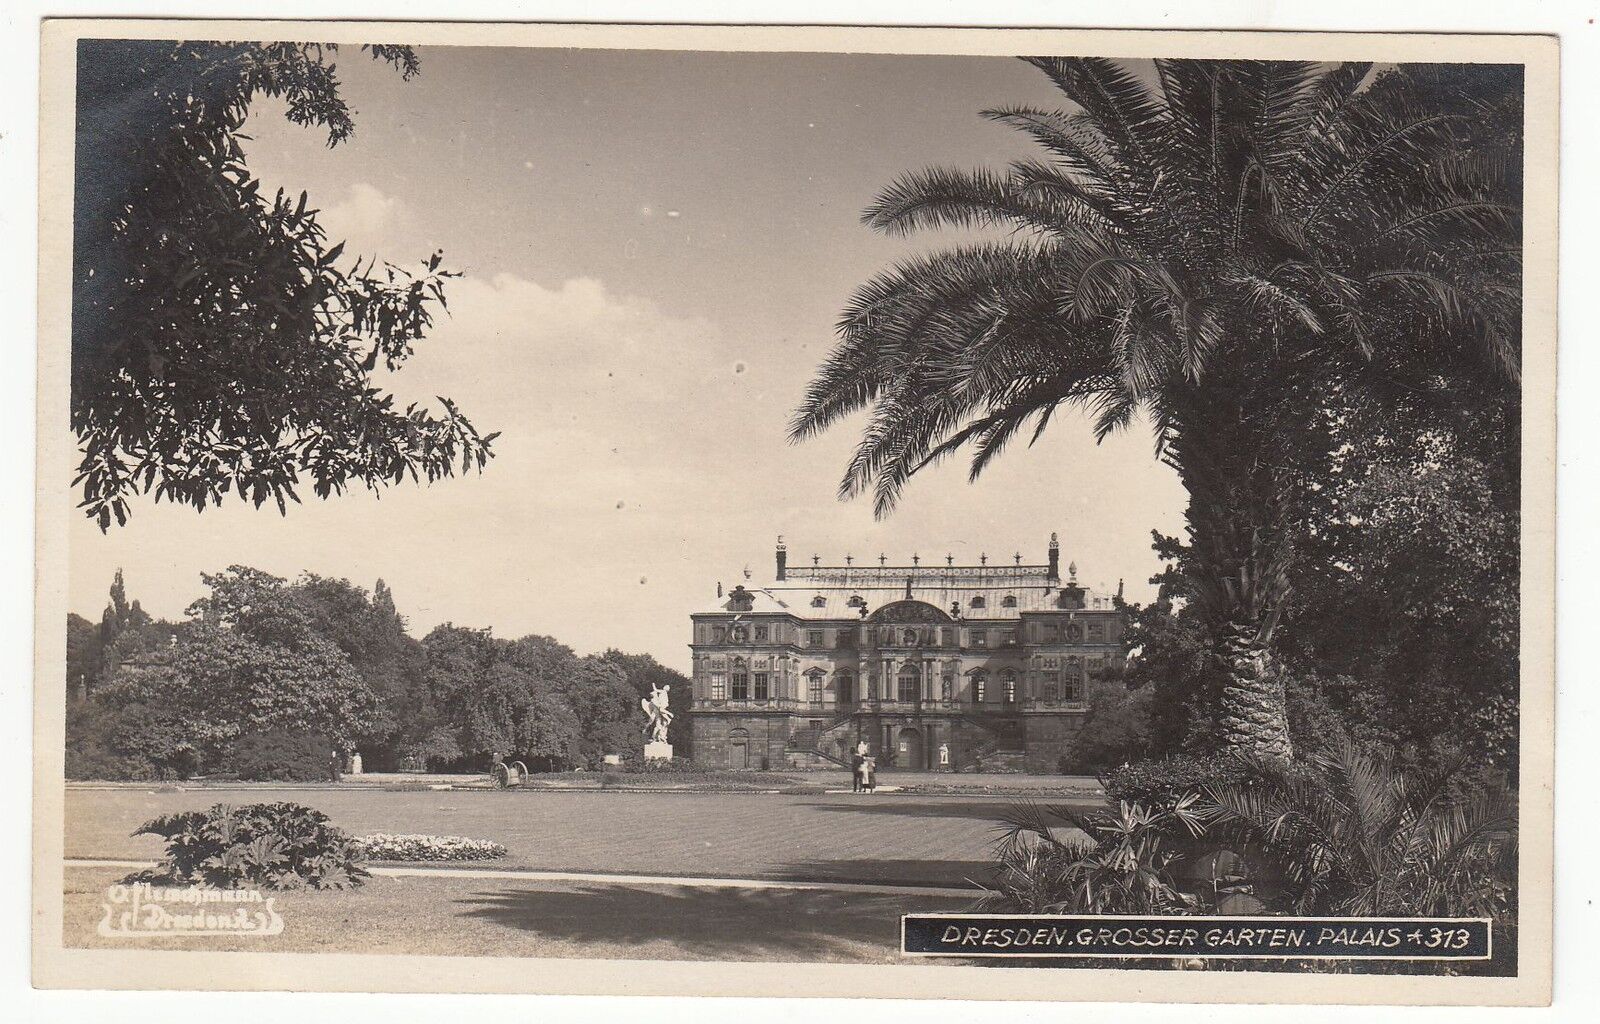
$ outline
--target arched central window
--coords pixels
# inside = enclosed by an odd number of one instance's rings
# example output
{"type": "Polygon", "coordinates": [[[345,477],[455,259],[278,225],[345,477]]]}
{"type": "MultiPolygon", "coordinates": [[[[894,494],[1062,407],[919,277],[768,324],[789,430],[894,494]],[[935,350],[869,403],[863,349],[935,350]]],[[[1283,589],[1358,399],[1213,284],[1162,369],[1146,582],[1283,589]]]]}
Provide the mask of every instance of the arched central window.
{"type": "Polygon", "coordinates": [[[900,671],[898,677],[898,701],[905,703],[914,703],[921,700],[921,673],[914,664],[907,664],[900,671]]]}

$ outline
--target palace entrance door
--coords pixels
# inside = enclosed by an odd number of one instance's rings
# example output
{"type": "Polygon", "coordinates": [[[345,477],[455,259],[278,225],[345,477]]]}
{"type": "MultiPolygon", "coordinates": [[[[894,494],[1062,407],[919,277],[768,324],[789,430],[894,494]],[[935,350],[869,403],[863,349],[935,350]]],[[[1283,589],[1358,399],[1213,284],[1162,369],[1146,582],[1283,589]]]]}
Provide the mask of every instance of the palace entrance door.
{"type": "Polygon", "coordinates": [[[926,767],[923,751],[923,740],[920,732],[916,729],[907,727],[899,731],[895,762],[898,767],[920,771],[926,767]]]}

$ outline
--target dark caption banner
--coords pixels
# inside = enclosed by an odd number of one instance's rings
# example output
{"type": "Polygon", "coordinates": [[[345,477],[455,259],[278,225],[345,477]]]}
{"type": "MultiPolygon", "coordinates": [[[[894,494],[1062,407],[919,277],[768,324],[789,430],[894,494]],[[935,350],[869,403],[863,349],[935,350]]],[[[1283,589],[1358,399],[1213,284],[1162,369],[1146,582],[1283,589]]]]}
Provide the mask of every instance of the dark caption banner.
{"type": "Polygon", "coordinates": [[[1481,960],[1491,957],[1490,922],[1486,919],[1117,916],[915,914],[902,917],[902,952],[907,955],[977,957],[1014,956],[1045,957],[1200,958],[1481,960]]]}

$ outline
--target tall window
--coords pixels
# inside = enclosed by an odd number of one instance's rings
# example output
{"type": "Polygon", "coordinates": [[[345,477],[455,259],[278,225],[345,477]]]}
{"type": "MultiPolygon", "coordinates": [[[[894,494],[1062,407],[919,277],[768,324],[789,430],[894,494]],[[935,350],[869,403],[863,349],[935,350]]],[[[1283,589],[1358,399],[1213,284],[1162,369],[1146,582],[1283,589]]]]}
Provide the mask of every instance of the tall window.
{"type": "Polygon", "coordinates": [[[731,700],[749,700],[749,676],[745,664],[741,661],[736,661],[732,669],[731,690],[731,700]]]}
{"type": "Polygon", "coordinates": [[[721,671],[713,671],[710,675],[710,696],[713,701],[722,701],[727,699],[726,686],[726,674],[721,671]]]}
{"type": "Polygon", "coordinates": [[[823,699],[823,675],[819,672],[814,672],[808,676],[808,701],[813,704],[820,704],[823,699]]]}
{"type": "Polygon", "coordinates": [[[984,703],[986,699],[986,676],[982,673],[977,673],[972,677],[973,699],[975,703],[984,703]]]}
{"type": "Polygon", "coordinates": [[[1080,660],[1075,657],[1068,657],[1066,661],[1063,694],[1063,698],[1066,702],[1075,703],[1082,700],[1082,670],[1080,660]]]}
{"type": "Polygon", "coordinates": [[[1060,675],[1059,670],[1044,670],[1042,678],[1042,695],[1044,702],[1052,704],[1058,702],[1060,693],[1060,675]]]}
{"type": "Polygon", "coordinates": [[[1002,673],[1001,678],[1003,686],[1004,701],[1009,704],[1016,702],[1016,677],[1014,671],[1007,670],[1002,673]]]}
{"type": "Polygon", "coordinates": [[[853,676],[848,673],[840,673],[835,679],[836,702],[841,705],[849,705],[855,702],[855,688],[853,676]]]}
{"type": "Polygon", "coordinates": [[[898,678],[898,701],[905,703],[914,703],[920,700],[920,688],[921,678],[918,669],[913,665],[907,665],[900,672],[898,678]]]}
{"type": "Polygon", "coordinates": [[[755,672],[754,676],[753,699],[758,700],[767,700],[769,697],[769,674],[766,672],[755,672]]]}

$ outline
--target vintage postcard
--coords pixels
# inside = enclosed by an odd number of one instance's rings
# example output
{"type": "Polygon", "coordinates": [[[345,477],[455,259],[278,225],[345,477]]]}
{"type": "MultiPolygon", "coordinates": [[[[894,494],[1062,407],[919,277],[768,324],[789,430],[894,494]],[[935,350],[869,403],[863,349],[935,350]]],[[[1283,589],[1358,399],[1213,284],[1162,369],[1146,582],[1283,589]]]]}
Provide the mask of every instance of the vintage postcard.
{"type": "Polygon", "coordinates": [[[34,976],[40,986],[1463,1004],[1543,1004],[1551,989],[1556,40],[1519,36],[72,20],[43,26],[34,976]]]}

